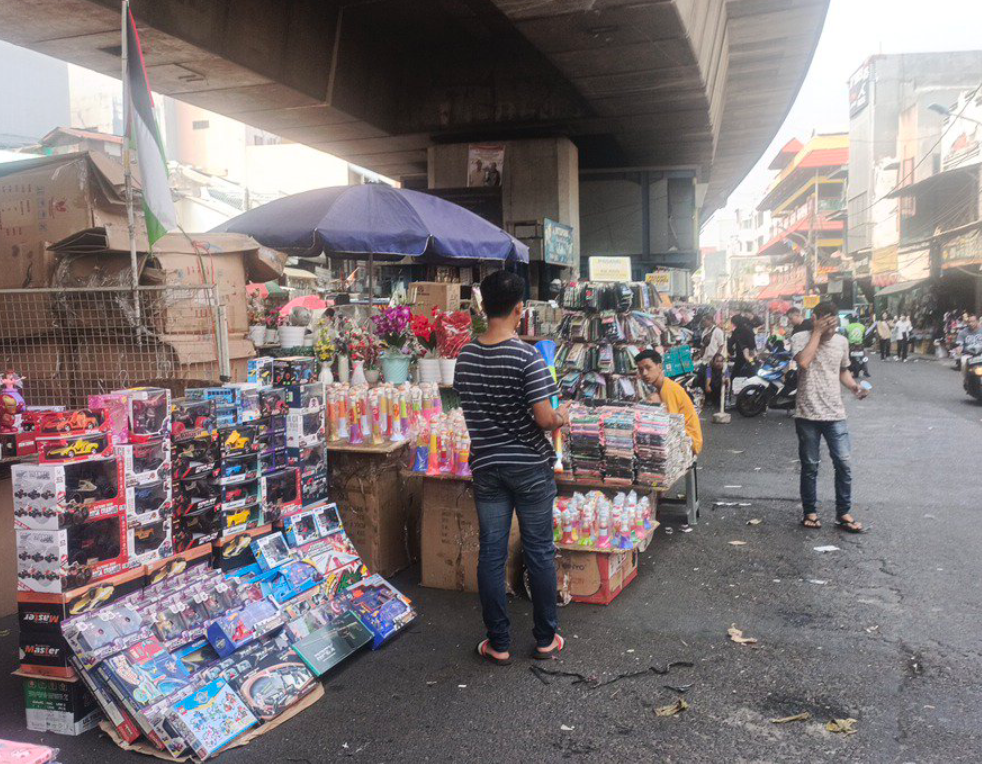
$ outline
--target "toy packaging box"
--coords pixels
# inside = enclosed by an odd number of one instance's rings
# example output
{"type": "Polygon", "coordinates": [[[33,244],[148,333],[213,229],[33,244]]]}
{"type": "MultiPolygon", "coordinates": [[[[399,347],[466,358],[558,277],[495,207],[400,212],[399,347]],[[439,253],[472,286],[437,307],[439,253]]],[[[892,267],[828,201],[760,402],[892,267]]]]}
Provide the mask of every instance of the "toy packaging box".
{"type": "Polygon", "coordinates": [[[293,385],[283,388],[288,409],[291,414],[299,414],[323,412],[326,404],[326,386],[320,382],[314,382],[304,385],[293,385]]]}
{"type": "Polygon", "coordinates": [[[126,510],[131,523],[145,524],[158,521],[163,518],[169,517],[172,506],[172,482],[169,478],[153,483],[130,487],[126,489],[126,510]]]}
{"type": "Polygon", "coordinates": [[[296,468],[300,471],[302,479],[316,473],[326,472],[328,465],[326,444],[321,442],[302,448],[287,448],[288,465],[296,468]]]}
{"type": "Polygon", "coordinates": [[[199,546],[177,553],[168,559],[148,564],[145,572],[144,585],[149,586],[182,576],[187,571],[199,568],[206,570],[210,568],[212,550],[210,546],[199,546]]]}
{"type": "Polygon", "coordinates": [[[373,641],[373,634],[359,619],[353,612],[345,611],[333,618],[333,620],[295,643],[292,648],[314,675],[321,676],[345,659],[373,641]]]}
{"type": "Polygon", "coordinates": [[[188,742],[199,759],[206,759],[220,750],[256,724],[258,720],[224,679],[216,679],[174,705],[170,715],[175,728],[188,742]]]}
{"type": "Polygon", "coordinates": [[[111,684],[118,693],[127,698],[134,707],[141,708],[153,704],[190,684],[190,676],[182,664],[167,651],[155,636],[135,643],[119,653],[106,659],[103,665],[111,684]]]}
{"type": "Polygon", "coordinates": [[[327,500],[329,496],[329,477],[326,469],[321,471],[302,476],[301,481],[301,501],[304,507],[327,500]]]}
{"type": "Polygon", "coordinates": [[[39,631],[21,631],[19,635],[19,656],[21,672],[59,678],[72,678],[76,674],[70,659],[71,651],[63,636],[59,633],[39,631]]]}
{"type": "Polygon", "coordinates": [[[178,443],[188,440],[197,439],[210,440],[217,427],[215,401],[210,399],[198,399],[190,397],[173,399],[171,403],[171,435],[173,443],[178,443]]]}
{"type": "Polygon", "coordinates": [[[345,600],[349,607],[373,634],[372,649],[379,649],[383,644],[411,622],[416,617],[410,601],[383,578],[376,574],[361,581],[347,590],[345,600]]]}
{"type": "Polygon", "coordinates": [[[272,525],[266,524],[259,527],[247,530],[241,533],[221,538],[214,543],[214,566],[226,573],[257,563],[255,555],[256,545],[272,534],[272,525]]]}
{"type": "Polygon", "coordinates": [[[260,456],[256,453],[247,453],[242,455],[226,457],[217,468],[217,476],[218,482],[225,485],[254,480],[259,476],[260,468],[260,456]]]}
{"type": "Polygon", "coordinates": [[[260,446],[256,439],[256,429],[253,423],[249,423],[227,427],[218,428],[218,443],[222,459],[233,457],[247,455],[258,451],[260,446]]]}
{"type": "Polygon", "coordinates": [[[300,547],[324,537],[328,533],[322,522],[323,508],[307,509],[282,519],[282,527],[284,535],[289,545],[293,547],[300,547]]]}
{"type": "Polygon", "coordinates": [[[274,359],[271,357],[256,357],[248,360],[247,371],[247,381],[258,385],[262,387],[267,387],[272,384],[273,376],[273,367],[274,359]]]}
{"type": "Polygon", "coordinates": [[[299,473],[295,468],[285,468],[280,471],[271,473],[263,477],[261,483],[261,493],[266,521],[274,522],[302,511],[302,503],[299,473]]]}
{"type": "Polygon", "coordinates": [[[44,764],[54,761],[57,751],[49,747],[5,740],[0,740],[0,764],[44,764]]]}
{"type": "Polygon", "coordinates": [[[114,443],[118,445],[129,442],[129,408],[127,398],[120,394],[97,394],[89,396],[88,401],[89,410],[102,412],[109,430],[112,434],[114,443]]]}
{"type": "Polygon", "coordinates": [[[81,668],[77,661],[73,661],[83,683],[92,695],[120,738],[128,743],[132,743],[139,739],[141,733],[132,716],[115,697],[101,678],[93,671],[88,671],[81,668]]]}
{"type": "Polygon", "coordinates": [[[286,419],[286,444],[288,448],[308,448],[324,442],[326,429],[326,420],[323,412],[317,411],[312,413],[288,415],[286,419]]]}
{"type": "Polygon", "coordinates": [[[171,445],[165,438],[151,440],[140,444],[124,444],[115,446],[115,451],[122,463],[126,487],[139,486],[164,480],[171,480],[172,474],[171,445]]]}
{"type": "Polygon", "coordinates": [[[317,367],[316,360],[311,356],[293,356],[274,359],[273,366],[272,387],[284,387],[296,385],[304,385],[314,381],[317,373],[317,367]]]}
{"type": "Polygon", "coordinates": [[[219,486],[220,500],[223,510],[230,510],[256,503],[260,497],[260,483],[257,478],[250,481],[219,486]]]}
{"type": "Polygon", "coordinates": [[[83,461],[96,458],[107,458],[113,456],[114,451],[111,433],[97,431],[92,433],[76,435],[41,437],[36,438],[36,447],[39,463],[44,464],[54,463],[61,464],[83,461]]]}
{"type": "Polygon", "coordinates": [[[261,474],[265,475],[285,469],[289,466],[288,450],[284,448],[280,450],[275,450],[264,454],[260,454],[260,470],[261,474]]]}
{"type": "Polygon", "coordinates": [[[274,641],[256,644],[256,649],[231,656],[228,662],[233,664],[221,674],[255,715],[264,722],[271,721],[297,703],[314,689],[316,678],[293,650],[274,641]]]}
{"type": "Polygon", "coordinates": [[[282,625],[282,619],[273,603],[264,599],[246,604],[242,609],[219,617],[207,627],[207,638],[220,657],[227,657],[244,645],[248,644],[269,631],[282,625]]]}
{"type": "Polygon", "coordinates": [[[128,523],[128,529],[129,565],[141,566],[170,557],[173,553],[172,519],[169,515],[160,519],[150,522],[128,523]]]}
{"type": "Polygon", "coordinates": [[[270,598],[276,603],[281,605],[314,588],[323,578],[314,565],[306,561],[292,560],[257,577],[253,580],[260,585],[262,594],[270,598]]]}
{"type": "Polygon", "coordinates": [[[55,530],[83,522],[89,518],[118,512],[125,504],[124,478],[120,461],[114,457],[107,459],[91,459],[86,461],[66,464],[16,464],[11,467],[14,504],[15,527],[23,529],[40,530],[55,530]]]}
{"type": "Polygon", "coordinates": [[[243,383],[230,383],[225,386],[236,390],[237,400],[236,405],[238,422],[249,422],[264,416],[261,412],[260,403],[260,393],[261,387],[256,383],[247,382],[243,383]]]}
{"type": "Polygon", "coordinates": [[[290,549],[282,534],[277,531],[261,537],[255,538],[251,543],[254,558],[263,571],[268,571],[283,565],[292,558],[290,549]]]}
{"type": "Polygon", "coordinates": [[[210,476],[217,473],[220,455],[217,442],[212,442],[197,440],[191,440],[174,446],[172,450],[173,478],[177,480],[198,477],[210,476]]]}
{"type": "Polygon", "coordinates": [[[222,506],[220,536],[227,536],[258,527],[263,523],[262,505],[257,498],[252,500],[248,504],[229,509],[222,506]]]}
{"type": "Polygon", "coordinates": [[[52,732],[64,735],[79,735],[97,726],[102,714],[85,685],[78,679],[57,679],[20,675],[24,677],[23,689],[26,709],[27,729],[39,732],[52,732]]]}
{"type": "Polygon", "coordinates": [[[258,389],[258,406],[260,419],[274,415],[284,415],[288,413],[290,408],[288,401],[288,394],[287,390],[281,387],[263,387],[258,389]]]}
{"type": "Polygon", "coordinates": [[[128,531],[125,512],[116,507],[116,513],[102,515],[88,519],[85,523],[58,530],[17,530],[18,578],[18,591],[60,593],[117,574],[129,567],[128,531]]]}
{"type": "Polygon", "coordinates": [[[100,407],[94,408],[41,413],[37,415],[34,431],[37,437],[43,438],[56,437],[66,437],[108,432],[112,429],[112,423],[108,412],[100,407]]]}
{"type": "Polygon", "coordinates": [[[167,436],[171,429],[170,415],[171,409],[171,399],[169,390],[158,388],[144,387],[113,391],[112,394],[123,396],[126,401],[129,426],[128,442],[143,442],[167,436]]]}

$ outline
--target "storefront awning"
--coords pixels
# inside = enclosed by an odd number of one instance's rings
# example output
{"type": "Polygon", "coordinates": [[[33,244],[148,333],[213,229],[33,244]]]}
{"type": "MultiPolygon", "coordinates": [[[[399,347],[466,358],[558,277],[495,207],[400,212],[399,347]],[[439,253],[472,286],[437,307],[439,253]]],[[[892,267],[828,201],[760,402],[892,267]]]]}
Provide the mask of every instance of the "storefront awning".
{"type": "Polygon", "coordinates": [[[766,287],[757,295],[757,299],[767,300],[804,295],[806,291],[804,281],[797,279],[790,280],[773,283],[766,287]]]}
{"type": "Polygon", "coordinates": [[[945,183],[960,178],[966,178],[979,171],[980,164],[978,163],[939,172],[925,178],[921,181],[897,188],[884,196],[884,198],[894,198],[913,195],[938,188],[945,183]]]}
{"type": "Polygon", "coordinates": [[[916,280],[896,283],[879,290],[875,296],[878,297],[884,297],[905,292],[915,288],[927,282],[927,279],[916,280]]]}

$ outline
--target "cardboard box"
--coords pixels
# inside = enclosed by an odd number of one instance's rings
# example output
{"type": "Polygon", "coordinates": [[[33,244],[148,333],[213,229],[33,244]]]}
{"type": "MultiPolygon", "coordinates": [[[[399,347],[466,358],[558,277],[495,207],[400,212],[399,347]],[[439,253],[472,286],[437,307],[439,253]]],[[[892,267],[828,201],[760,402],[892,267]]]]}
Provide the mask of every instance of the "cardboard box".
{"type": "Polygon", "coordinates": [[[197,546],[180,553],[176,554],[169,558],[147,565],[144,581],[144,587],[156,584],[179,575],[190,568],[200,566],[211,567],[213,549],[210,544],[197,546]]]}
{"type": "MultiPolygon", "coordinates": [[[[121,164],[98,152],[82,152],[32,159],[0,166],[0,262],[4,263],[0,275],[0,289],[49,287],[56,263],[56,256],[46,248],[48,243],[57,241],[77,231],[94,227],[104,227],[107,237],[120,247],[128,247],[128,232],[124,190],[124,172],[121,164]]],[[[138,221],[141,240],[146,237],[142,214],[138,221]]]]}
{"type": "Polygon", "coordinates": [[[79,679],[54,679],[38,677],[15,672],[16,675],[24,677],[24,694],[27,722],[27,729],[39,732],[51,732],[67,735],[79,735],[95,727],[102,717],[101,713],[92,696],[79,679]]]}
{"type": "MultiPolygon", "coordinates": [[[[477,565],[479,549],[479,529],[471,482],[462,480],[425,479],[423,487],[423,503],[421,549],[421,585],[428,587],[477,593],[477,565]]],[[[506,567],[506,588],[512,593],[519,591],[521,584],[521,543],[517,516],[512,522],[508,545],[509,551],[506,567]]],[[[351,530],[345,517],[345,527],[351,530]]]]}
{"type": "Polygon", "coordinates": [[[412,297],[410,303],[415,313],[429,316],[434,307],[444,311],[455,311],[461,308],[460,283],[426,282],[414,282],[411,286],[412,297]]]}
{"type": "Polygon", "coordinates": [[[61,634],[61,624],[67,619],[110,604],[124,596],[144,588],[144,568],[134,568],[104,580],[60,594],[21,592],[17,594],[18,625],[21,631],[37,631],[61,634]]]}
{"type": "Polygon", "coordinates": [[[558,591],[574,602],[590,604],[610,604],[637,576],[639,554],[637,550],[616,553],[586,552],[562,550],[557,553],[556,563],[558,591]]]}

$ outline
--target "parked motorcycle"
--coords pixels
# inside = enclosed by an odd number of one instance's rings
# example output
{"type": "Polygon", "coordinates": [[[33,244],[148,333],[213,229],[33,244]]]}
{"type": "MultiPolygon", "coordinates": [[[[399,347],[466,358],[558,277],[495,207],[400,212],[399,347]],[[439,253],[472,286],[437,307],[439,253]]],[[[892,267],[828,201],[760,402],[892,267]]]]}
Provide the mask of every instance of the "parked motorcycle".
{"type": "Polygon", "coordinates": [[[849,356],[850,360],[849,369],[854,378],[858,379],[860,374],[864,369],[868,369],[867,365],[869,360],[865,348],[861,345],[850,345],[849,356]]]}
{"type": "Polygon", "coordinates": [[[792,359],[789,352],[773,353],[761,366],[755,376],[748,379],[739,389],[736,400],[736,408],[742,416],[750,418],[758,416],[768,409],[791,411],[796,405],[797,381],[797,371],[790,369],[792,359]]]}
{"type": "Polygon", "coordinates": [[[977,347],[972,349],[974,351],[965,355],[963,363],[964,367],[964,388],[967,394],[974,398],[978,401],[982,402],[982,348],[977,347]]]}

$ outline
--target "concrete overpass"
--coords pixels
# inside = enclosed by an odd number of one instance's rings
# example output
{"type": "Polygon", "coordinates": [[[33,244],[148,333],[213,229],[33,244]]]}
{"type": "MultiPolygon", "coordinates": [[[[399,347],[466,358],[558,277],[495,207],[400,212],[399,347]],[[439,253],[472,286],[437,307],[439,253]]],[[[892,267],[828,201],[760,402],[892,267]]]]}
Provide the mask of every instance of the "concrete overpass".
{"type": "MultiPolygon", "coordinates": [[[[695,204],[707,214],[720,206],[771,141],[798,92],[821,31],[829,0],[133,0],[152,86],[156,90],[331,153],[381,173],[419,184],[442,185],[432,172],[434,146],[490,140],[568,139],[575,148],[575,171],[690,171],[698,190],[695,204]]],[[[119,76],[119,0],[4,0],[0,5],[0,38],[113,76],[119,76]]]]}

